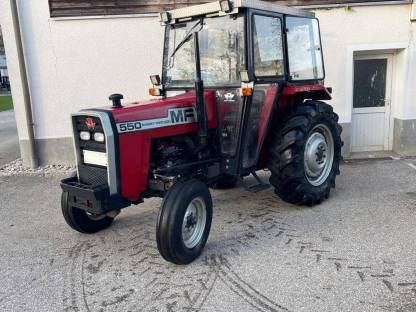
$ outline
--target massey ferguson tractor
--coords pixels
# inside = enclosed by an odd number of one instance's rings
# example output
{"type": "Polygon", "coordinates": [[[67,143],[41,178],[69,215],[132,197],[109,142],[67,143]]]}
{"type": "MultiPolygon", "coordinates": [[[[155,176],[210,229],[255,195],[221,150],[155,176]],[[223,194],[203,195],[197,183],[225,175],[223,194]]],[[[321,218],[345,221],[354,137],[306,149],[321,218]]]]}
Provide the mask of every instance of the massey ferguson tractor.
{"type": "Polygon", "coordinates": [[[150,76],[153,87],[148,91],[156,99],[126,104],[122,103],[123,96],[115,93],[109,97],[113,104],[106,107],[84,110],[72,115],[77,174],[62,181],[62,213],[69,226],[82,233],[94,233],[109,227],[122,208],[142,203],[145,198],[164,197],[158,216],[156,228],[157,247],[163,258],[177,264],[188,264],[200,255],[208,239],[213,213],[212,202],[209,187],[232,188],[239,182],[250,192],[257,192],[272,186],[278,196],[289,203],[312,206],[320,203],[328,197],[338,175],[342,144],[338,119],[331,106],[320,100],[331,100],[331,90],[323,85],[325,75],[319,25],[313,13],[255,0],[224,0],[164,12],[160,14],[161,25],[165,28],[162,75],[150,76]],[[263,168],[270,171],[270,184],[263,182],[255,173],[263,168]],[[247,183],[244,178],[253,175],[255,183],[247,183]]]}

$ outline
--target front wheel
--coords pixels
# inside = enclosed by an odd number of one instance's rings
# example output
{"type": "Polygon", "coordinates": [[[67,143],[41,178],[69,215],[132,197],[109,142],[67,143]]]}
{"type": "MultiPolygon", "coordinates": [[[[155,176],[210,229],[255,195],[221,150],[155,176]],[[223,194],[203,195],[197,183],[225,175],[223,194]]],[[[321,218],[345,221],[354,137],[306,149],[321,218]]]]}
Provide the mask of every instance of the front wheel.
{"type": "Polygon", "coordinates": [[[188,264],[197,258],[201,253],[205,245],[209,235],[212,219],[212,199],[208,187],[203,183],[197,180],[190,180],[185,182],[179,182],[172,186],[167,193],[162,203],[157,221],[156,232],[157,246],[160,253],[165,260],[177,264],[188,264]]]}
{"type": "Polygon", "coordinates": [[[275,188],[275,192],[285,201],[296,204],[316,205],[329,197],[331,187],[335,187],[336,176],[340,173],[339,168],[342,144],[341,133],[342,129],[338,123],[338,117],[333,111],[332,107],[325,103],[317,101],[306,101],[283,116],[280,127],[273,134],[273,138],[269,148],[269,159],[268,166],[271,172],[270,182],[275,188]]]}
{"type": "Polygon", "coordinates": [[[75,207],[71,206],[68,200],[69,195],[68,192],[63,192],[61,198],[61,203],[62,213],[65,220],[68,225],[73,229],[79,232],[89,234],[98,232],[110,226],[115,218],[105,215],[98,215],[90,214],[83,210],[75,207]]]}

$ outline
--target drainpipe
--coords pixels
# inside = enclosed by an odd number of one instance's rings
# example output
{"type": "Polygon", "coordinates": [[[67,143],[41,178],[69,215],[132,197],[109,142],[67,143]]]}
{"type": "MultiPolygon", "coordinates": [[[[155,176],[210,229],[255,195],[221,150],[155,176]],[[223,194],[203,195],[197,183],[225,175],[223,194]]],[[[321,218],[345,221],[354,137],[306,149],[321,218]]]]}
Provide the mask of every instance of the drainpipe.
{"type": "Polygon", "coordinates": [[[38,167],[38,160],[36,152],[36,148],[34,134],[34,127],[32,111],[31,100],[27,76],[26,65],[24,56],[20,25],[19,22],[19,18],[16,0],[10,0],[11,12],[13,25],[13,29],[15,38],[20,74],[21,83],[23,91],[23,96],[25,112],[25,117],[27,126],[29,143],[29,151],[30,167],[34,168],[38,167]]]}

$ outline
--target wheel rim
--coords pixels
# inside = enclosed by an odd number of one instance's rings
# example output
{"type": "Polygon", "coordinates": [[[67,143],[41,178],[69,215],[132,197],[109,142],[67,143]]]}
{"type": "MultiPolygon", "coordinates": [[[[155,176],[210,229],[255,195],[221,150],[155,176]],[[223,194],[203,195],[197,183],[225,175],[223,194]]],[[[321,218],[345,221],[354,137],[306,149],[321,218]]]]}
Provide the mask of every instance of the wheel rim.
{"type": "Polygon", "coordinates": [[[94,214],[86,212],[86,216],[91,220],[93,221],[97,221],[101,220],[105,218],[105,215],[103,214],[94,214]]]}
{"type": "Polygon", "coordinates": [[[200,241],[202,239],[205,228],[207,216],[206,207],[204,200],[200,196],[192,200],[188,206],[186,211],[184,217],[182,225],[182,238],[185,246],[190,249],[195,247],[200,241]]]}
{"type": "Polygon", "coordinates": [[[318,186],[324,183],[330,174],[332,167],[334,155],[334,143],[332,134],[329,128],[323,124],[319,124],[312,129],[305,146],[304,157],[304,165],[306,177],[313,186],[318,186]]]}

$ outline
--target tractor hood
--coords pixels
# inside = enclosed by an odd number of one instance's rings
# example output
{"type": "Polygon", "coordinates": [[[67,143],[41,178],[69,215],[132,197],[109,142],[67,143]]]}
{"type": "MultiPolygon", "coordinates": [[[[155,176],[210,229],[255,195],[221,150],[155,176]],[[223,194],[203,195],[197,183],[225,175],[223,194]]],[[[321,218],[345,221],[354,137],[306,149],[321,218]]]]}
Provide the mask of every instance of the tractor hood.
{"type": "MultiPolygon", "coordinates": [[[[159,99],[135,102],[117,108],[111,106],[102,108],[111,112],[114,118],[119,134],[127,132],[145,131],[153,129],[170,127],[172,126],[196,123],[197,119],[196,114],[196,99],[195,92],[191,91],[180,95],[159,99]]],[[[209,128],[214,128],[216,125],[215,90],[205,90],[204,95],[209,128]]]]}

